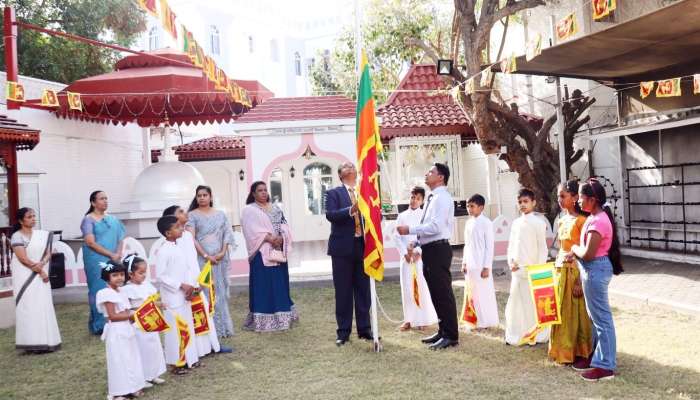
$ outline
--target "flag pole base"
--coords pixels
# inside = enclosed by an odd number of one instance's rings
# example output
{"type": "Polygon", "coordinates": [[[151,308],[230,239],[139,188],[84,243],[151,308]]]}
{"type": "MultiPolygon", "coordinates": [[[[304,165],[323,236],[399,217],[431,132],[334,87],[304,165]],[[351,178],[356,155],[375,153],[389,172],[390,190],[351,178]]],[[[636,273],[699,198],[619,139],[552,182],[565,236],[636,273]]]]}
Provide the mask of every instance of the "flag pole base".
{"type": "Polygon", "coordinates": [[[379,329],[378,325],[377,304],[376,283],[375,279],[370,277],[371,303],[371,324],[372,330],[373,344],[372,342],[373,351],[377,353],[382,351],[383,347],[379,339],[379,329]]]}

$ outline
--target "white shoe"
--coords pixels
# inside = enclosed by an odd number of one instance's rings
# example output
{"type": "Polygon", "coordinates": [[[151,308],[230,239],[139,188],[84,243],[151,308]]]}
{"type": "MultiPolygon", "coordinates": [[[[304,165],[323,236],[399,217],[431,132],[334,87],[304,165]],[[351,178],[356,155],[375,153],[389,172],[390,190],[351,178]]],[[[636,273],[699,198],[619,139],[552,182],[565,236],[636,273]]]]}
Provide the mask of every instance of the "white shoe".
{"type": "Polygon", "coordinates": [[[161,384],[165,383],[165,380],[158,377],[155,378],[150,381],[150,382],[154,384],[161,384]]]}
{"type": "Polygon", "coordinates": [[[145,389],[146,388],[152,388],[153,386],[154,385],[149,382],[150,381],[145,381],[144,384],[143,388],[145,389]]]}

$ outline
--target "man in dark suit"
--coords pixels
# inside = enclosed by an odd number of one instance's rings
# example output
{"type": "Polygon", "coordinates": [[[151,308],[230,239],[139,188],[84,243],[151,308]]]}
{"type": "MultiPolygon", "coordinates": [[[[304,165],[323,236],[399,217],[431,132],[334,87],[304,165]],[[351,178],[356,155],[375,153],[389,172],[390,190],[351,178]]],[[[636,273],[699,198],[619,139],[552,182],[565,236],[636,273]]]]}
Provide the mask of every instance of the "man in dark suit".
{"type": "Polygon", "coordinates": [[[336,306],[337,334],[336,345],[341,346],[348,341],[352,328],[353,306],[354,305],[358,337],[367,340],[372,340],[369,311],[370,305],[370,292],[369,277],[365,274],[363,265],[364,247],[362,220],[358,209],[355,190],[357,175],[357,170],[353,164],[347,162],[338,166],[338,173],[342,185],[330,190],[326,194],[326,219],[331,222],[331,231],[328,243],[328,253],[331,257],[336,306]]]}

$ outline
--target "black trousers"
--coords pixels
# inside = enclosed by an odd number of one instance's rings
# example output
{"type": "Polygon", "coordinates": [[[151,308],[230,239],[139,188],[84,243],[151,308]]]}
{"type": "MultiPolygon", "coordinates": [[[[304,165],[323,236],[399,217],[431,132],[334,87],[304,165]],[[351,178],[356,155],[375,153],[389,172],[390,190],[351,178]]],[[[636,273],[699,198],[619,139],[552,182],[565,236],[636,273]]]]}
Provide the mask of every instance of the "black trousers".
{"type": "Polygon", "coordinates": [[[452,288],[452,284],[450,268],[452,261],[452,249],[447,241],[438,243],[430,243],[421,246],[422,250],[423,272],[439,321],[439,334],[443,337],[454,340],[458,340],[458,328],[456,302],[452,288]]]}
{"type": "Polygon", "coordinates": [[[347,257],[331,257],[334,288],[335,288],[335,310],[337,325],[337,338],[342,339],[348,339],[352,330],[353,308],[354,304],[357,333],[364,335],[371,335],[371,328],[369,311],[371,303],[369,277],[365,274],[363,265],[364,249],[363,240],[359,238],[354,240],[354,246],[352,255],[347,257]]]}

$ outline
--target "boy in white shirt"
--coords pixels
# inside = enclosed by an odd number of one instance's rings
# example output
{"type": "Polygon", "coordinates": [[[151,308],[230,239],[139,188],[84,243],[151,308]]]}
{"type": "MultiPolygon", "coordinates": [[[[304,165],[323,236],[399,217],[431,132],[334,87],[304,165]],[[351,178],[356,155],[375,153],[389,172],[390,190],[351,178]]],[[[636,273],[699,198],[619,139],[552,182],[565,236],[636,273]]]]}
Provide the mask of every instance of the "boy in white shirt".
{"type": "MultiPolygon", "coordinates": [[[[191,232],[185,228],[188,219],[187,212],[182,208],[176,205],[164,209],[163,216],[176,216],[178,225],[184,229],[181,237],[175,241],[177,246],[181,248],[186,257],[190,273],[192,274],[195,283],[194,287],[199,288],[198,281],[200,270],[196,248],[194,242],[194,238],[191,232]]],[[[208,322],[209,332],[195,337],[195,341],[198,352],[200,358],[211,353],[231,353],[234,349],[227,347],[221,346],[217,334],[212,315],[209,314],[209,308],[208,293],[201,292],[203,303],[208,322]]]]}
{"type": "MultiPolygon", "coordinates": [[[[548,250],[546,239],[546,221],[534,212],[536,204],[534,192],[528,189],[521,189],[518,194],[518,202],[521,216],[514,220],[511,229],[508,245],[507,258],[512,274],[510,293],[505,310],[506,318],[505,339],[507,344],[518,345],[522,337],[536,325],[536,315],[526,271],[526,266],[546,263],[548,250]]],[[[535,341],[528,344],[544,343],[548,341],[550,328],[546,328],[537,335],[535,341]]]]}
{"type": "Polygon", "coordinates": [[[158,231],[164,236],[166,240],[159,250],[156,257],[156,267],[157,275],[160,286],[161,299],[165,307],[165,320],[171,328],[166,332],[164,337],[165,359],[167,364],[172,366],[172,372],[176,374],[186,374],[186,367],[197,367],[199,363],[198,351],[195,341],[194,328],[192,322],[191,299],[195,289],[196,277],[192,276],[185,254],[175,242],[182,236],[183,228],[179,225],[176,216],[166,216],[160,218],[157,222],[158,231]],[[180,358],[179,349],[179,336],[176,321],[176,316],[187,322],[190,338],[189,343],[185,350],[186,366],[178,366],[180,358]]]}

